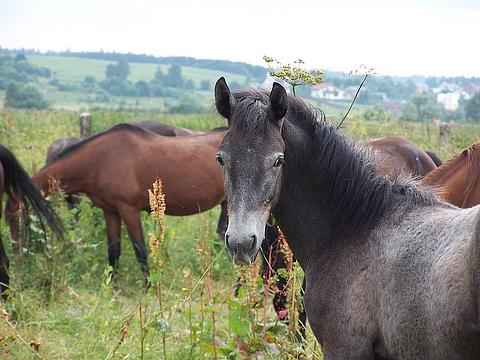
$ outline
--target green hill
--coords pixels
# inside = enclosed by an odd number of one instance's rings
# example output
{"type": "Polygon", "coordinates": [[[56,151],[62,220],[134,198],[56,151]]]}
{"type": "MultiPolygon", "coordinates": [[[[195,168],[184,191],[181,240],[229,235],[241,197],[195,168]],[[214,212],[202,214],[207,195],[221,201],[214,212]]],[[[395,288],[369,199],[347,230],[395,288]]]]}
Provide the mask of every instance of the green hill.
{"type": "MultiPolygon", "coordinates": [[[[37,78],[34,83],[51,105],[52,108],[74,110],[103,108],[118,109],[130,111],[144,110],[165,113],[176,107],[181,106],[180,112],[196,112],[195,107],[191,108],[189,104],[199,104],[209,113],[212,109],[213,85],[220,76],[225,76],[230,84],[242,87],[249,85],[250,81],[254,81],[251,75],[240,74],[246,70],[238,65],[238,73],[229,72],[221,69],[225,64],[219,61],[219,69],[206,69],[200,62],[197,67],[193,61],[192,66],[185,65],[181,66],[183,80],[193,80],[196,89],[171,89],[162,96],[149,96],[113,95],[101,87],[99,83],[106,79],[105,71],[108,65],[116,63],[118,61],[105,59],[91,58],[73,54],[35,54],[26,52],[27,61],[33,65],[51,70],[51,77],[37,78]],[[93,76],[97,82],[92,86],[85,85],[84,79],[88,76],[93,76]],[[210,90],[200,90],[202,79],[210,82],[210,90]]],[[[153,63],[129,61],[129,73],[127,80],[134,84],[140,80],[149,81],[153,79],[156,71],[159,67],[166,75],[171,65],[166,63],[153,63]]],[[[313,106],[323,109],[328,116],[340,117],[348,106],[344,104],[329,104],[315,99],[307,98],[306,100],[313,106]]],[[[208,66],[213,66],[217,63],[213,60],[208,66]]],[[[4,94],[0,94],[2,99],[4,98],[4,94]]],[[[249,64],[243,64],[248,68],[249,64]]]]}
{"type": "MultiPolygon", "coordinates": [[[[113,61],[102,60],[73,57],[45,55],[28,55],[28,60],[35,65],[42,66],[50,69],[57,79],[61,81],[81,83],[86,75],[91,75],[100,81],[105,79],[105,70],[108,64],[113,64],[113,61]]],[[[225,76],[231,82],[235,81],[242,85],[246,83],[246,76],[232,73],[226,73],[220,70],[213,70],[186,66],[182,66],[182,74],[185,79],[192,79],[198,87],[202,80],[208,80],[213,84],[221,76],[225,76]]],[[[166,74],[170,65],[161,64],[135,63],[130,62],[130,76],[127,78],[133,82],[140,80],[144,80],[148,81],[152,79],[158,67],[166,74]]]]}

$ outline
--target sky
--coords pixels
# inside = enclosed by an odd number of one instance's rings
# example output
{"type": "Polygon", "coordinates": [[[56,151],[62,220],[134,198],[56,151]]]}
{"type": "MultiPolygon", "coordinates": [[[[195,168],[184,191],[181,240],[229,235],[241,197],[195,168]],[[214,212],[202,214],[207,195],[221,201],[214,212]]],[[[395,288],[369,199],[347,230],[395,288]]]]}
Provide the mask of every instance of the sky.
{"type": "Polygon", "coordinates": [[[480,76],[480,0],[363,0],[333,0],[329,1],[285,0],[270,1],[254,0],[233,1],[227,0],[84,0],[80,1],[60,0],[0,0],[0,46],[10,48],[34,48],[39,50],[110,51],[153,54],[159,56],[189,56],[208,59],[223,59],[263,65],[262,55],[269,55],[285,63],[301,58],[310,67],[348,72],[358,69],[363,65],[381,75],[480,76]]]}

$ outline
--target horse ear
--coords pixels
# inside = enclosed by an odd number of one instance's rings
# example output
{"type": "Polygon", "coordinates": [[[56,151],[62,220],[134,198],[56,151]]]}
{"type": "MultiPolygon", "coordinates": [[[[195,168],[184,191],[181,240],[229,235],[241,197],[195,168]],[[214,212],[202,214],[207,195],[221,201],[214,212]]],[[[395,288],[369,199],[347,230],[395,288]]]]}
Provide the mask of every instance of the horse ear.
{"type": "Polygon", "coordinates": [[[287,95],[286,91],[283,86],[276,82],[274,82],[272,90],[270,94],[270,108],[272,112],[275,121],[280,121],[286,114],[288,107],[288,102],[287,95]]]}
{"type": "Polygon", "coordinates": [[[229,88],[224,77],[220,77],[216,82],[214,91],[215,95],[215,101],[217,110],[221,115],[227,119],[229,119],[232,113],[233,108],[235,103],[235,100],[231,93],[229,88]]]}

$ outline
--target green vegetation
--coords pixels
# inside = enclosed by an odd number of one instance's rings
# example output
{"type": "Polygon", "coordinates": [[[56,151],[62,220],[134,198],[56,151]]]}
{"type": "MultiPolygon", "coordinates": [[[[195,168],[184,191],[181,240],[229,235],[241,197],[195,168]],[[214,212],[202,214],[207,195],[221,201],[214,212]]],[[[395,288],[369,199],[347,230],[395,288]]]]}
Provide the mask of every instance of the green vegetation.
{"type": "MultiPolygon", "coordinates": [[[[168,217],[160,220],[143,213],[144,230],[162,241],[150,243],[152,251],[158,251],[150,259],[152,270],[152,288],[147,295],[142,286],[142,277],[126,232],[122,232],[122,253],[118,277],[111,281],[107,267],[105,228],[100,209],[91,207],[88,199],[82,197],[78,222],[74,221],[75,214],[67,209],[56,195],[52,199],[68,230],[64,243],[52,238],[44,245],[40,229],[35,229],[30,243],[19,257],[12,256],[6,222],[0,222],[0,232],[11,258],[12,298],[3,308],[8,314],[8,320],[0,310],[0,358],[33,359],[32,349],[38,345],[38,354],[45,359],[99,359],[140,358],[142,353],[145,359],[163,358],[165,350],[168,359],[212,359],[216,354],[219,359],[295,359],[301,355],[306,359],[321,359],[320,350],[309,330],[307,346],[303,349],[291,339],[291,330],[285,323],[277,321],[271,305],[271,295],[266,293],[256,267],[246,268],[234,267],[222,244],[216,240],[215,229],[219,212],[218,208],[196,216],[184,217],[168,217]],[[241,275],[247,280],[237,299],[232,296],[237,275],[241,275]],[[157,288],[157,283],[161,288],[161,312],[157,288]]],[[[1,142],[16,154],[29,173],[33,173],[43,165],[47,147],[55,138],[78,135],[78,112],[64,111],[34,111],[2,110],[0,114],[1,142]]],[[[480,126],[472,124],[457,125],[444,143],[440,143],[438,129],[432,125],[401,121],[379,122],[365,122],[362,116],[356,115],[347,119],[343,131],[359,140],[388,135],[402,135],[445,159],[477,140],[480,126]]],[[[93,111],[93,130],[97,132],[135,118],[148,117],[179,126],[202,130],[223,125],[224,119],[209,115],[158,115],[111,111],[93,111]]]]}
{"type": "Polygon", "coordinates": [[[164,113],[195,113],[207,111],[211,102],[212,93],[211,86],[221,75],[227,75],[231,80],[234,88],[245,87],[247,79],[245,75],[230,73],[225,74],[218,70],[181,66],[177,64],[129,63],[123,58],[116,62],[104,60],[65,56],[37,55],[27,55],[28,61],[36,66],[50,69],[52,74],[49,80],[39,82],[48,102],[55,108],[75,109],[84,108],[115,108],[121,110],[130,110],[136,112],[138,108],[149,109],[153,111],[164,113]],[[187,100],[195,103],[186,104],[187,100]]]}
{"type": "Polygon", "coordinates": [[[37,109],[40,110],[47,109],[49,106],[48,102],[44,99],[41,93],[34,87],[30,85],[22,85],[15,83],[9,83],[6,90],[5,96],[4,107],[9,108],[37,109]]]}
{"type": "Polygon", "coordinates": [[[304,61],[300,59],[296,60],[293,65],[289,64],[283,64],[279,61],[268,56],[264,56],[263,59],[270,69],[269,74],[270,76],[284,81],[291,86],[293,94],[296,95],[296,88],[300,86],[308,85],[312,86],[317,85],[323,82],[323,72],[319,69],[311,71],[307,70],[303,67],[304,61]]]}
{"type": "Polygon", "coordinates": [[[478,121],[479,118],[480,120],[480,91],[477,91],[472,98],[468,100],[465,106],[465,114],[467,119],[470,120],[478,121]]]}
{"type": "Polygon", "coordinates": [[[28,62],[25,56],[21,54],[15,56],[9,55],[4,55],[0,56],[0,89],[6,89],[9,83],[13,82],[18,83],[37,82],[39,78],[49,78],[51,74],[50,70],[44,67],[39,67],[28,62]]]}
{"type": "Polygon", "coordinates": [[[405,107],[403,111],[403,115],[406,120],[413,121],[429,121],[440,118],[442,114],[442,108],[437,102],[435,98],[432,94],[425,92],[420,93],[414,93],[409,100],[405,107]]]}
{"type": "MultiPolygon", "coordinates": [[[[84,78],[89,75],[95,77],[97,81],[101,81],[105,79],[105,70],[109,64],[113,64],[116,62],[104,60],[90,59],[75,57],[69,57],[46,55],[27,55],[29,61],[33,64],[45,67],[51,70],[55,77],[62,81],[79,83],[83,82],[84,78]]],[[[182,71],[184,78],[190,79],[199,87],[201,80],[209,80],[212,84],[222,75],[232,81],[236,81],[242,84],[246,84],[246,76],[238,74],[209,69],[198,68],[187,66],[182,66],[182,71]]],[[[130,70],[130,74],[128,78],[133,82],[141,80],[149,80],[153,79],[158,68],[162,70],[163,73],[167,73],[171,65],[165,64],[161,64],[135,63],[129,62],[130,70]]]]}
{"type": "MultiPolygon", "coordinates": [[[[92,111],[103,109],[113,109],[137,113],[139,109],[147,109],[154,113],[170,114],[207,112],[212,108],[212,86],[220,76],[224,76],[233,90],[264,83],[268,68],[223,60],[207,60],[184,57],[158,57],[142,54],[127,54],[96,52],[76,53],[68,52],[41,54],[32,50],[17,50],[0,49],[0,91],[5,90],[9,82],[35,86],[52,108],[74,110],[86,109],[92,111]]],[[[434,117],[446,121],[475,121],[479,118],[474,112],[473,101],[466,101],[480,85],[480,78],[463,78],[425,77],[419,76],[403,77],[373,75],[368,78],[355,101],[354,112],[365,113],[367,121],[379,118],[378,109],[392,119],[404,118],[415,121],[427,121],[434,117]],[[457,110],[448,110],[456,107],[455,95],[459,101],[457,110]],[[466,104],[470,104],[469,115],[466,111],[466,104]],[[373,109],[370,113],[362,111],[366,109],[373,109]],[[443,95],[453,93],[451,97],[443,95]],[[429,95],[418,95],[423,92],[429,95]]],[[[322,108],[330,117],[345,114],[363,79],[362,70],[348,74],[331,71],[310,70],[299,59],[292,64],[283,65],[269,57],[265,57],[271,75],[291,85],[294,93],[313,105],[322,108]],[[311,87],[321,82],[326,82],[322,89],[311,87]]]]}

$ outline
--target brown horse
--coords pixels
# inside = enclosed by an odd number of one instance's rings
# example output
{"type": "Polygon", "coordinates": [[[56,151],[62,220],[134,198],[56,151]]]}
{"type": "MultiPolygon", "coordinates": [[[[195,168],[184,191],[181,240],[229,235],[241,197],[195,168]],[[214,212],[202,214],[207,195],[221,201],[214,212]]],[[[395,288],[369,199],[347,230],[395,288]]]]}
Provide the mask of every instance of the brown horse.
{"type": "MultiPolygon", "coordinates": [[[[24,230],[27,231],[28,223],[28,205],[30,205],[36,213],[40,221],[42,227],[49,226],[57,235],[62,236],[63,228],[58,217],[50,205],[42,196],[30,179],[28,175],[10,150],[0,144],[0,205],[2,204],[2,199],[4,192],[11,199],[15,198],[22,203],[22,210],[24,230]]],[[[9,262],[0,234],[0,292],[5,299],[4,291],[8,288],[9,282],[9,276],[8,272],[9,262]]],[[[2,208],[0,207],[0,219],[2,208]]]]}
{"type": "Polygon", "coordinates": [[[404,137],[398,136],[390,136],[371,140],[368,143],[372,148],[380,153],[380,159],[379,171],[388,176],[396,176],[402,172],[407,175],[412,175],[418,177],[422,177],[437,167],[433,160],[426,152],[404,137]]]}
{"type": "MultiPolygon", "coordinates": [[[[143,120],[130,123],[130,124],[153,132],[165,136],[180,136],[202,134],[205,132],[196,131],[174,126],[151,120],[143,120]]],[[[49,146],[47,150],[46,165],[50,164],[53,160],[67,148],[83,140],[86,137],[64,137],[53,141],[49,146]]]]}
{"type": "Polygon", "coordinates": [[[107,229],[109,262],[112,267],[117,268],[120,254],[120,223],[124,222],[133,245],[137,259],[145,275],[148,273],[147,254],[140,219],[140,210],[149,210],[148,195],[147,191],[158,177],[162,180],[167,204],[166,214],[179,216],[195,214],[207,210],[224,201],[223,178],[222,173],[215,161],[216,149],[224,135],[225,131],[211,132],[200,135],[173,137],[165,137],[129,124],[120,124],[107,131],[95,135],[69,147],[52,162],[37,173],[32,180],[44,193],[48,194],[50,177],[58,179],[62,190],[67,194],[85,193],[94,204],[103,210],[107,229]]]}
{"type": "MultiPolygon", "coordinates": [[[[204,131],[197,131],[174,126],[151,120],[140,120],[142,121],[131,122],[130,124],[163,136],[176,136],[199,135],[208,133],[204,131]]],[[[47,155],[45,164],[48,165],[52,162],[64,151],[69,147],[81,141],[83,138],[73,137],[64,137],[56,140],[50,144],[47,150],[47,155]]],[[[221,205],[221,211],[217,226],[217,232],[219,239],[223,240],[227,225],[228,222],[226,208],[226,202],[224,201],[221,205]]],[[[66,196],[66,200],[70,209],[74,207],[76,203],[75,197],[68,194],[66,196]]],[[[18,233],[14,231],[12,234],[14,243],[19,242],[18,233]]],[[[219,127],[214,129],[208,130],[213,132],[226,130],[226,127],[219,127]]]]}
{"type": "Polygon", "coordinates": [[[421,182],[424,184],[441,188],[440,194],[445,201],[462,208],[468,208],[480,204],[480,141],[475,143],[468,148],[464,150],[427,175],[421,182]]]}

